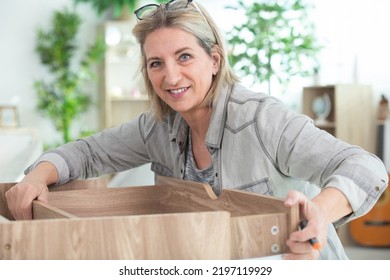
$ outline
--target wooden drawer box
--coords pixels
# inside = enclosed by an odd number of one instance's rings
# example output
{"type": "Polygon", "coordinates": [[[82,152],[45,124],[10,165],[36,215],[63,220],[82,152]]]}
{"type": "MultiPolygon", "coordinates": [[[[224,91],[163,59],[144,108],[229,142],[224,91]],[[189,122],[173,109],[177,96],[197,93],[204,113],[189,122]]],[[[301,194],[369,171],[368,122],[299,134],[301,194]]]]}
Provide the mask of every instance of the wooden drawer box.
{"type": "Polygon", "coordinates": [[[287,252],[288,248],[285,244],[289,234],[298,227],[298,208],[294,207],[290,209],[285,207],[282,200],[236,190],[226,190],[217,198],[209,186],[202,184],[163,177],[159,177],[156,186],[106,188],[105,183],[98,180],[79,180],[63,186],[51,188],[49,196],[49,204],[33,201],[33,221],[13,221],[8,210],[4,194],[14,183],[0,184],[0,259],[236,259],[262,257],[287,252]]]}

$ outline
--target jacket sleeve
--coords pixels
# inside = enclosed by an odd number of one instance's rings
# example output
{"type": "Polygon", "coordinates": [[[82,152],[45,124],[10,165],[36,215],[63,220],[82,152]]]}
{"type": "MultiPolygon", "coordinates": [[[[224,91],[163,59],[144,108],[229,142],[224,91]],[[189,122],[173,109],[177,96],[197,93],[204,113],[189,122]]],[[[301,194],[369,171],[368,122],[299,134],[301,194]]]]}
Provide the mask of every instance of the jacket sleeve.
{"type": "Polygon", "coordinates": [[[334,187],[340,190],[347,198],[353,210],[352,214],[335,222],[335,227],[367,213],[374,205],[386,188],[388,183],[388,176],[385,166],[379,158],[361,148],[337,139],[330,134],[314,126],[313,121],[306,116],[290,111],[280,104],[271,102],[268,114],[272,116],[275,127],[272,131],[276,144],[273,149],[278,167],[283,174],[299,179],[305,180],[321,188],[334,187]]]}
{"type": "Polygon", "coordinates": [[[56,184],[62,184],[70,180],[95,177],[100,175],[123,171],[129,169],[142,165],[150,161],[145,144],[141,126],[142,120],[146,117],[142,114],[140,117],[116,127],[104,130],[91,136],[71,142],[45,153],[34,162],[31,166],[26,169],[25,173],[29,172],[39,163],[43,161],[49,161],[55,165],[59,174],[59,180],[56,184]]]}

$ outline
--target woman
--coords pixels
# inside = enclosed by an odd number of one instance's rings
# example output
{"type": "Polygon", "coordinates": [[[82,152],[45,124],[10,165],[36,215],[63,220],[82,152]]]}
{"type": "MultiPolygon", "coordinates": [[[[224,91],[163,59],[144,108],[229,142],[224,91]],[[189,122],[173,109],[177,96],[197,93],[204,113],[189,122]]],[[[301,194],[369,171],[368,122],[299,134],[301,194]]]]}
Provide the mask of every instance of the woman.
{"type": "Polygon", "coordinates": [[[250,91],[239,85],[228,64],[224,43],[217,27],[205,9],[194,1],[174,0],[165,4],[144,6],[135,12],[139,20],[133,31],[141,47],[143,76],[152,106],[152,110],[125,124],[63,146],[41,156],[26,172],[26,177],[6,194],[11,213],[18,219],[31,219],[31,203],[33,199],[47,201],[48,184],[61,184],[73,179],[91,177],[102,174],[121,171],[150,163],[155,174],[209,183],[216,194],[220,194],[223,188],[234,188],[284,198],[287,207],[299,204],[301,217],[308,220],[307,228],[292,233],[287,242],[291,252],[283,257],[287,259],[343,259],[347,258],[334,228],[368,212],[387,186],[387,174],[381,160],[359,148],[338,140],[325,132],[316,128],[308,117],[290,111],[274,98],[250,91]],[[318,237],[322,245],[321,253],[312,247],[308,239],[318,237]]]}

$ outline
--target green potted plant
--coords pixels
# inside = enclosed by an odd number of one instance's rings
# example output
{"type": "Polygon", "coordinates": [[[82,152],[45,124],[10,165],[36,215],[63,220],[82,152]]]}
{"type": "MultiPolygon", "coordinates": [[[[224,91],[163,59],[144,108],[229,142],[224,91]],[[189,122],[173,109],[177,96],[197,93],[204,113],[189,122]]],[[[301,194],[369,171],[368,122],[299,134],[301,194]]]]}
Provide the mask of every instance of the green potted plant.
{"type": "Polygon", "coordinates": [[[316,59],[316,55],[320,49],[320,47],[316,40],[314,24],[309,20],[308,13],[311,7],[305,4],[304,0],[280,0],[270,1],[266,0],[256,1],[251,4],[245,4],[243,0],[239,0],[236,7],[226,7],[245,13],[245,21],[241,24],[233,27],[233,30],[227,34],[227,41],[232,49],[229,57],[230,61],[234,68],[242,74],[252,77],[252,81],[260,83],[266,82],[268,85],[268,94],[271,94],[271,79],[275,77],[282,86],[286,86],[289,80],[294,76],[306,77],[315,74],[318,69],[318,64],[316,59]]]}
{"type": "Polygon", "coordinates": [[[68,142],[73,139],[70,134],[72,122],[89,108],[91,104],[91,97],[83,88],[85,82],[89,81],[94,78],[94,74],[92,66],[103,58],[105,48],[103,39],[97,39],[95,43],[89,46],[78,62],[75,58],[75,52],[77,48],[76,36],[81,22],[79,15],[65,8],[60,11],[55,11],[52,17],[51,26],[47,31],[39,27],[37,31],[36,52],[38,53],[41,63],[45,65],[51,73],[50,78],[35,80],[34,85],[38,99],[37,104],[37,108],[44,116],[48,117],[53,121],[56,128],[62,135],[63,142],[68,142]]]}
{"type": "MultiPolygon", "coordinates": [[[[124,18],[127,19],[134,12],[138,5],[139,0],[74,0],[75,4],[82,3],[90,3],[97,14],[100,15],[111,10],[112,10],[112,15],[114,19],[124,18]]],[[[164,0],[158,0],[154,2],[160,3],[165,2],[164,0]]]]}

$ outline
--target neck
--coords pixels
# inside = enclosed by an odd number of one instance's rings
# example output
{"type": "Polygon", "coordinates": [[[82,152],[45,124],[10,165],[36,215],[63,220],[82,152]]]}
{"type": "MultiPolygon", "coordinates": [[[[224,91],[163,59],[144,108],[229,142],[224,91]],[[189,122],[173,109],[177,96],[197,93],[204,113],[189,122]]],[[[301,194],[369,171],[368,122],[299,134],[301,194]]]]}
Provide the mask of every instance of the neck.
{"type": "Polygon", "coordinates": [[[189,118],[182,117],[185,119],[191,130],[192,138],[192,152],[194,157],[195,163],[198,169],[203,169],[208,167],[211,163],[211,156],[206,146],[205,142],[207,131],[208,130],[211,116],[211,109],[210,107],[206,110],[198,111],[197,115],[193,115],[189,118]]]}
{"type": "Polygon", "coordinates": [[[192,131],[192,137],[198,139],[198,140],[202,139],[204,141],[208,130],[211,116],[211,108],[209,107],[199,110],[194,114],[182,116],[192,131]]]}

